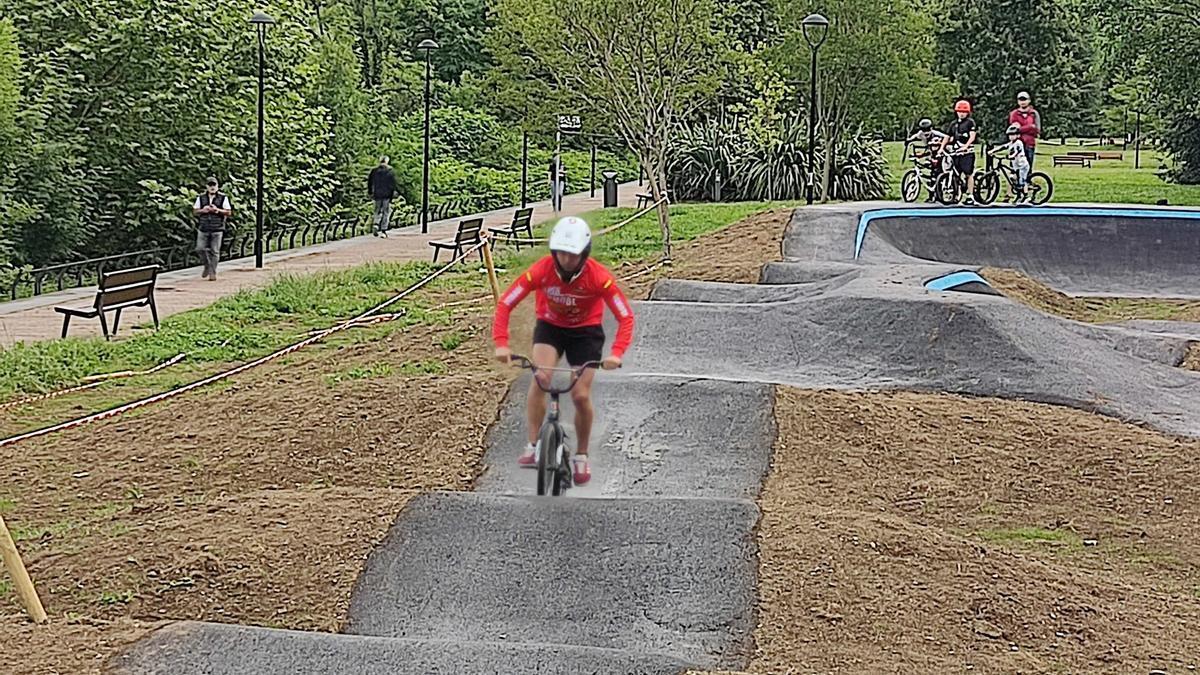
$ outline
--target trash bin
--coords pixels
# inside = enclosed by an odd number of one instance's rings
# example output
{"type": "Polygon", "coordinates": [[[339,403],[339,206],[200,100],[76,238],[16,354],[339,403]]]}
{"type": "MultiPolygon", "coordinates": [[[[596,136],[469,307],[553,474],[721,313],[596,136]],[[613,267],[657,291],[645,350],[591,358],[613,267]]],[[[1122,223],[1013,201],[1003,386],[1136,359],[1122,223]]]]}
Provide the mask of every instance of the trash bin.
{"type": "Polygon", "coordinates": [[[614,171],[607,170],[602,172],[603,180],[603,208],[615,208],[618,203],[618,187],[616,179],[618,174],[614,171]]]}

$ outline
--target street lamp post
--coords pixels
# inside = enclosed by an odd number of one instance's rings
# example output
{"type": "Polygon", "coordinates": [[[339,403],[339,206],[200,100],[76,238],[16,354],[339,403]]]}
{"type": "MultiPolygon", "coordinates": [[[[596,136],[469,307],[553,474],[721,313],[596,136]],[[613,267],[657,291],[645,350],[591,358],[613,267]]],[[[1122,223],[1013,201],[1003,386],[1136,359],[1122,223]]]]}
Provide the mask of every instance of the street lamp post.
{"type": "Polygon", "coordinates": [[[440,46],[433,39],[424,39],[418,44],[417,48],[425,52],[424,123],[424,146],[421,221],[423,235],[428,232],[429,186],[430,162],[430,126],[431,104],[431,65],[430,52],[440,46]]]}
{"type": "Polygon", "coordinates": [[[1134,133],[1135,143],[1135,170],[1140,168],[1141,127],[1141,111],[1140,107],[1136,112],[1135,129],[1134,133]]]}
{"type": "Polygon", "coordinates": [[[254,247],[256,268],[263,268],[263,231],[264,209],[264,169],[265,151],[264,147],[265,135],[264,109],[265,39],[267,28],[277,22],[272,17],[261,11],[256,11],[249,21],[257,29],[258,43],[257,137],[257,182],[255,243],[254,247]]]}
{"type": "Polygon", "coordinates": [[[521,209],[527,208],[528,198],[527,192],[528,170],[528,105],[526,102],[522,123],[522,155],[521,178],[521,209]]]}
{"type": "Polygon", "coordinates": [[[824,16],[815,13],[807,16],[801,21],[803,34],[811,49],[810,88],[810,99],[808,129],[808,162],[809,176],[806,194],[806,204],[811,205],[814,200],[814,187],[816,173],[815,164],[815,122],[817,111],[816,99],[817,93],[817,52],[827,37],[829,22],[824,16]]]}

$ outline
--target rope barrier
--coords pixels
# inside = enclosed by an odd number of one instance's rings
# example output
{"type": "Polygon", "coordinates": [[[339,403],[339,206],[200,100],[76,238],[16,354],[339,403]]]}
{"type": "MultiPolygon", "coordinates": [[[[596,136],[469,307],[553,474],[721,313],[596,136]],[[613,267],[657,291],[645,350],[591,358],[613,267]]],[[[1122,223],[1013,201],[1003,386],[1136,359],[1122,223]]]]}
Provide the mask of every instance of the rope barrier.
{"type": "Polygon", "coordinates": [[[18,400],[0,403],[0,410],[15,408],[60,397],[69,394],[87,390],[97,387],[111,380],[152,374],[175,364],[186,358],[186,354],[182,353],[152,368],[140,371],[126,371],[90,376],[83,378],[84,384],[18,400]]]}
{"type": "Polygon", "coordinates": [[[112,417],[184,394],[188,392],[231,377],[287,355],[323,339],[328,336],[351,327],[387,308],[425,286],[489,242],[484,241],[469,248],[456,258],[394,296],[352,318],[337,324],[305,339],[255,360],[166,392],[132,402],[104,411],[26,433],[0,440],[0,448],[34,438],[81,426],[112,417]]]}

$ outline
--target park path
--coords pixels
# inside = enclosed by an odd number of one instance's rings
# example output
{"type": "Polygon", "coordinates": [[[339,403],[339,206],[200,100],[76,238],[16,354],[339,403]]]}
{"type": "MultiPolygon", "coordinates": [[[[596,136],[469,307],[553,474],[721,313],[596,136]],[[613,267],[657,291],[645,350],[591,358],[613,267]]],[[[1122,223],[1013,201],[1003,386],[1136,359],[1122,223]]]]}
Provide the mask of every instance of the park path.
{"type": "MultiPolygon", "coordinates": [[[[221,263],[217,281],[201,280],[199,266],[166,273],[159,276],[156,297],[160,318],[205,306],[243,289],[263,287],[282,273],[302,274],[349,268],[369,262],[422,260],[431,258],[432,251],[427,242],[452,235],[459,221],[469,217],[484,217],[486,227],[498,227],[510,223],[516,207],[510,207],[490,212],[431,222],[428,234],[421,234],[418,227],[393,229],[387,239],[365,235],[349,239],[268,254],[261,269],[256,269],[251,257],[221,263]]],[[[56,305],[88,306],[94,297],[95,287],[83,287],[0,304],[0,348],[17,343],[56,339],[61,335],[62,316],[53,310],[56,305]]],[[[602,191],[597,189],[594,199],[586,192],[566,196],[561,212],[553,212],[549,201],[533,203],[533,224],[543,223],[556,217],[581,214],[602,207],[602,191]]],[[[130,335],[129,326],[151,322],[148,308],[132,308],[123,313],[121,335],[130,335]]],[[[99,321],[72,319],[70,331],[71,336],[100,336],[99,321]]],[[[639,186],[632,182],[619,186],[618,206],[634,207],[639,186]]]]}

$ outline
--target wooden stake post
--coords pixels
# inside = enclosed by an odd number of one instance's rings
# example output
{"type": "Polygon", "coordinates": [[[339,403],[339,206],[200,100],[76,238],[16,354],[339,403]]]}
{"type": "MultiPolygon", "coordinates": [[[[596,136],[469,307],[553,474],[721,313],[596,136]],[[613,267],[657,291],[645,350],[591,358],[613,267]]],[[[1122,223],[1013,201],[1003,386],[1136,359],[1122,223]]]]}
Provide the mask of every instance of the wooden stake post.
{"type": "Polygon", "coordinates": [[[43,623],[47,620],[47,616],[17,549],[14,541],[1,516],[0,518],[0,555],[3,559],[4,564],[13,580],[19,597],[28,613],[35,623],[43,623]]]}
{"type": "Polygon", "coordinates": [[[500,296],[497,278],[490,245],[490,234],[484,241],[482,249],[490,285],[493,294],[494,302],[498,304],[500,296]]]}

